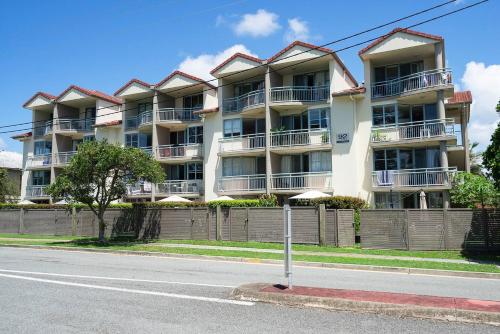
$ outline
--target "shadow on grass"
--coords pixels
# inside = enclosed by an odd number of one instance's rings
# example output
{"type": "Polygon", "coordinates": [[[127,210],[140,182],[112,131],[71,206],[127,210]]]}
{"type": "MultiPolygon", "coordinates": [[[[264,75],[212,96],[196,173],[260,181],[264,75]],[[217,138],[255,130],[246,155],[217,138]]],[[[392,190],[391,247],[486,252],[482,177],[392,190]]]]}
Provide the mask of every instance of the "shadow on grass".
{"type": "Polygon", "coordinates": [[[108,239],[103,242],[99,242],[98,238],[80,238],[69,241],[54,241],[46,244],[51,246],[80,247],[88,247],[107,248],[115,246],[128,247],[149,244],[156,242],[152,240],[138,240],[130,238],[116,238],[108,239]]]}

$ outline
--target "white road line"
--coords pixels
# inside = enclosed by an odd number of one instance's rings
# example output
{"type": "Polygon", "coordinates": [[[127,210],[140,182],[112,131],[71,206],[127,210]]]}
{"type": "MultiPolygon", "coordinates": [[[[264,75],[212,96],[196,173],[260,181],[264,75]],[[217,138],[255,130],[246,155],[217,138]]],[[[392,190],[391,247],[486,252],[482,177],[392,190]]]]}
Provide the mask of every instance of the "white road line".
{"type": "Polygon", "coordinates": [[[0,277],[4,277],[38,282],[45,283],[69,286],[86,288],[104,290],[139,294],[160,296],[164,297],[211,302],[217,303],[238,305],[243,306],[252,306],[256,304],[252,302],[241,301],[217,298],[197,296],[185,295],[172,293],[168,293],[153,291],[130,289],[114,287],[95,285],[53,280],[23,276],[15,275],[4,274],[0,274],[0,277]]]}
{"type": "Polygon", "coordinates": [[[177,285],[187,285],[207,287],[224,288],[236,288],[236,286],[201,283],[183,282],[173,281],[153,280],[141,279],[125,278],[115,277],[93,276],[81,275],[63,274],[42,272],[38,272],[24,271],[14,270],[0,269],[0,272],[21,274],[25,274],[40,275],[60,277],[89,279],[106,280],[126,281],[133,282],[157,283],[177,285]]]}

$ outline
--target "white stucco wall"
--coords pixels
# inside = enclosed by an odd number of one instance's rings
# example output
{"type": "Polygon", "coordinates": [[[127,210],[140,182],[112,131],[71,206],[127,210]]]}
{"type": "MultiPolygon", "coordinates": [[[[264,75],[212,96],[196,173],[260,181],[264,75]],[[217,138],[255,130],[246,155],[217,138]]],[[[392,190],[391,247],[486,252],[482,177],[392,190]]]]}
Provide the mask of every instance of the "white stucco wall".
{"type": "Polygon", "coordinates": [[[122,115],[119,111],[121,110],[121,106],[117,106],[116,104],[106,101],[100,100],[96,100],[96,125],[105,123],[113,121],[118,121],[122,119],[122,115]]]}

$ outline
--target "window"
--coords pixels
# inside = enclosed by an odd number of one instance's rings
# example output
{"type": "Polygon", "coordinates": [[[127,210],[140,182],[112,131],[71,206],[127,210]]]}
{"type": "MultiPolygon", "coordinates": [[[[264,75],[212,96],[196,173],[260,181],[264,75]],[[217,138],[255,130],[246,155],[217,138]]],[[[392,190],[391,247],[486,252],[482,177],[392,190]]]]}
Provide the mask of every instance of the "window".
{"type": "Polygon", "coordinates": [[[32,178],[32,185],[34,186],[38,186],[49,185],[50,183],[50,171],[46,170],[42,171],[33,171],[32,178]]]}
{"type": "Polygon", "coordinates": [[[138,113],[146,112],[154,110],[153,109],[153,104],[151,103],[138,103],[138,113]]]}
{"type": "Polygon", "coordinates": [[[187,164],[188,170],[188,179],[191,180],[202,180],[203,178],[203,164],[200,162],[196,163],[191,163],[187,164]]]}
{"type": "Polygon", "coordinates": [[[428,207],[429,208],[443,208],[443,193],[441,192],[430,192],[426,193],[426,199],[428,207]]]}
{"type": "Polygon", "coordinates": [[[393,192],[392,194],[390,193],[375,193],[375,208],[379,209],[400,208],[400,195],[397,193],[393,192]]]}
{"type": "Polygon", "coordinates": [[[183,99],[183,104],[184,108],[203,108],[203,94],[196,94],[198,95],[185,96],[183,99]]]}
{"type": "Polygon", "coordinates": [[[382,126],[386,125],[395,124],[396,123],[395,110],[395,105],[385,105],[381,106],[376,106],[372,107],[372,117],[373,125],[376,126],[382,126]]]}
{"type": "Polygon", "coordinates": [[[90,141],[95,141],[95,136],[93,135],[87,135],[83,137],[83,142],[90,141]]]}
{"type": "Polygon", "coordinates": [[[380,150],[374,151],[374,171],[385,170],[396,170],[398,167],[397,159],[398,153],[397,155],[397,150],[393,149],[389,149],[385,150],[380,150]]]}
{"type": "Polygon", "coordinates": [[[188,143],[203,143],[203,126],[196,126],[194,127],[190,127],[187,129],[188,135],[188,143]]]}
{"type": "Polygon", "coordinates": [[[311,165],[310,171],[313,172],[327,172],[331,171],[331,159],[332,157],[331,152],[313,152],[309,154],[310,162],[310,167],[311,165]]]}
{"type": "Polygon", "coordinates": [[[237,118],[238,119],[230,119],[224,120],[224,137],[236,137],[241,135],[241,119],[237,118]]]}
{"type": "Polygon", "coordinates": [[[309,128],[312,129],[325,129],[329,127],[328,125],[328,121],[329,119],[328,114],[329,108],[323,108],[319,109],[313,109],[309,110],[309,128]]]}
{"type": "Polygon", "coordinates": [[[260,90],[264,88],[264,81],[254,81],[256,82],[245,83],[237,85],[234,86],[234,95],[235,97],[254,91],[260,90]]]}
{"type": "Polygon", "coordinates": [[[242,158],[238,157],[236,158],[224,158],[222,161],[223,172],[223,176],[228,176],[249,175],[254,175],[256,171],[257,162],[255,158],[248,157],[242,158]]]}
{"type": "Polygon", "coordinates": [[[138,138],[138,134],[136,133],[132,133],[134,134],[126,134],[125,137],[125,146],[132,147],[139,147],[138,138]]]}
{"type": "Polygon", "coordinates": [[[440,156],[440,152],[439,148],[424,148],[420,149],[392,149],[378,150],[374,151],[374,171],[385,170],[407,169],[424,168],[433,168],[441,166],[440,156]]]}
{"type": "Polygon", "coordinates": [[[391,65],[375,67],[374,70],[375,83],[391,80],[406,76],[417,73],[423,71],[423,64],[422,60],[417,62],[407,63],[391,65]]]}
{"type": "Polygon", "coordinates": [[[50,154],[52,150],[52,142],[48,141],[38,141],[34,143],[34,155],[43,155],[50,154]]]}
{"type": "Polygon", "coordinates": [[[321,71],[313,73],[308,73],[296,75],[293,76],[293,83],[294,87],[306,87],[325,86],[329,86],[330,83],[329,78],[329,71],[321,71]]]}
{"type": "Polygon", "coordinates": [[[94,107],[90,107],[85,109],[85,119],[95,119],[96,117],[96,108],[94,107]]]}

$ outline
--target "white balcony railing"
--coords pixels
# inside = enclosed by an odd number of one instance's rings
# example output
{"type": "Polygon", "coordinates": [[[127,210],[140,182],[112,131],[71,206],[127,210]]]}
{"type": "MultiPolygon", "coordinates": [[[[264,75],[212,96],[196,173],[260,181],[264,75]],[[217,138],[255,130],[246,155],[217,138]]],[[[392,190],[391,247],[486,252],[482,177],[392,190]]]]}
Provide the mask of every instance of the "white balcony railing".
{"type": "Polygon", "coordinates": [[[411,75],[372,84],[372,98],[378,98],[399,95],[424,89],[444,86],[451,85],[452,81],[452,73],[450,69],[435,69],[433,70],[423,71],[411,75]]]}
{"type": "Polygon", "coordinates": [[[371,139],[372,143],[403,141],[407,140],[420,139],[452,136],[456,134],[454,128],[455,124],[453,119],[437,119],[426,121],[402,123],[372,128],[371,139]]]}
{"type": "Polygon", "coordinates": [[[64,165],[68,164],[71,159],[76,153],[76,151],[71,151],[67,152],[60,152],[56,154],[54,164],[59,165],[64,165]]]}
{"type": "Polygon", "coordinates": [[[439,167],[437,168],[405,169],[403,170],[388,170],[374,171],[372,174],[372,183],[373,187],[386,187],[390,188],[407,187],[423,187],[442,186],[446,187],[451,186],[451,182],[454,175],[457,171],[456,167],[451,167],[445,168],[439,167]]]}
{"type": "Polygon", "coordinates": [[[270,147],[289,147],[294,146],[317,145],[323,145],[331,143],[330,138],[330,129],[320,129],[314,130],[304,129],[302,130],[293,130],[273,132],[270,134],[271,140],[270,147]]]}
{"type": "Polygon", "coordinates": [[[332,172],[304,172],[302,173],[288,173],[272,174],[272,180],[271,189],[278,190],[292,190],[315,189],[332,190],[332,172]]]}
{"type": "Polygon", "coordinates": [[[265,102],[265,94],[264,90],[256,90],[236,97],[224,99],[223,104],[223,112],[225,113],[236,112],[240,112],[248,108],[264,104],[265,102]]]}
{"type": "Polygon", "coordinates": [[[227,192],[261,192],[266,190],[266,174],[257,174],[255,175],[227,176],[223,177],[218,180],[218,192],[222,193],[227,192]]]}
{"type": "Polygon", "coordinates": [[[56,131],[65,132],[69,131],[74,132],[72,131],[81,132],[88,132],[92,131],[92,127],[95,123],[95,119],[57,119],[55,122],[55,127],[56,131]]]}
{"type": "Polygon", "coordinates": [[[45,122],[36,122],[34,127],[33,129],[34,137],[41,137],[49,135],[52,131],[53,127],[53,122],[51,121],[47,121],[45,122]]]}
{"type": "Polygon", "coordinates": [[[136,196],[149,195],[153,192],[152,191],[153,184],[149,182],[138,182],[138,183],[126,186],[127,190],[127,195],[130,196],[136,196]]]}
{"type": "Polygon", "coordinates": [[[44,186],[27,186],[26,189],[26,197],[31,198],[49,197],[50,196],[46,193],[47,185],[42,185],[44,186]]]}
{"type": "Polygon", "coordinates": [[[158,110],[157,116],[159,122],[180,121],[198,121],[201,119],[199,115],[193,113],[202,109],[201,107],[198,108],[163,108],[158,110]]]}
{"type": "Polygon", "coordinates": [[[29,169],[37,168],[50,167],[52,163],[52,154],[45,154],[43,155],[37,155],[29,156],[27,159],[26,164],[26,168],[29,169]]]}
{"type": "Polygon", "coordinates": [[[156,193],[160,195],[200,195],[202,190],[203,180],[169,180],[165,182],[156,185],[156,193]]]}
{"type": "Polygon", "coordinates": [[[286,87],[275,87],[270,89],[270,94],[271,102],[314,102],[327,101],[329,98],[329,86],[288,86],[286,87]]]}
{"type": "Polygon", "coordinates": [[[230,152],[248,151],[265,148],[265,134],[260,133],[258,134],[252,134],[239,136],[235,137],[231,137],[223,138],[219,139],[219,153],[230,152]]]}
{"type": "Polygon", "coordinates": [[[157,147],[157,153],[159,159],[168,159],[173,158],[171,159],[188,158],[201,158],[203,155],[203,149],[202,144],[183,144],[181,145],[161,145],[157,147]]]}

